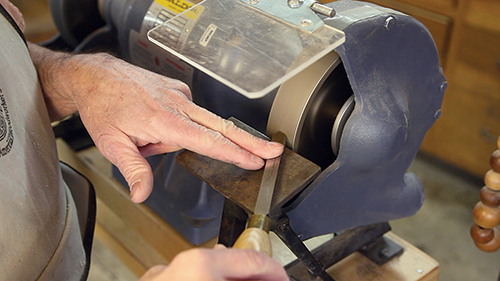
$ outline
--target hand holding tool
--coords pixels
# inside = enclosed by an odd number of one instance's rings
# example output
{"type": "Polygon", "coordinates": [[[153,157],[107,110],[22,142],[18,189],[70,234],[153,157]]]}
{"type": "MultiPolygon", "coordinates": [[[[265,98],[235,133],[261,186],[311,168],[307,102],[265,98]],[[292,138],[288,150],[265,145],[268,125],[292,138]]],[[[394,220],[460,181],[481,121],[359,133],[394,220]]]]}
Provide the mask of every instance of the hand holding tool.
{"type": "MultiPolygon", "coordinates": [[[[253,249],[266,254],[272,257],[272,249],[268,231],[269,233],[270,222],[267,214],[269,213],[275,187],[281,159],[281,154],[280,156],[267,160],[265,165],[262,179],[255,207],[254,212],[250,217],[247,223],[247,227],[242,233],[236,241],[233,247],[243,249],[253,249]]],[[[278,132],[273,135],[272,141],[279,142],[286,145],[286,136],[283,132],[278,132]]]]}

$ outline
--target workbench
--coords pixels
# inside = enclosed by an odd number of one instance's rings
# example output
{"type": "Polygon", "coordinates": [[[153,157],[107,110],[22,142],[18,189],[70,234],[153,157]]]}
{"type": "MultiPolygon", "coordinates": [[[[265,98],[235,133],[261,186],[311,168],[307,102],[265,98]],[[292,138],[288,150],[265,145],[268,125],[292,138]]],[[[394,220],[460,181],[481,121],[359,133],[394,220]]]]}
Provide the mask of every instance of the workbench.
{"type": "MultiPolygon", "coordinates": [[[[97,213],[95,233],[95,238],[99,240],[118,256],[131,271],[138,276],[142,275],[149,267],[159,264],[168,264],[178,252],[196,247],[183,237],[173,228],[144,204],[135,204],[130,200],[128,191],[112,177],[112,164],[105,159],[95,147],[88,148],[78,152],[73,151],[63,140],[58,139],[57,143],[59,156],[62,161],[70,165],[88,178],[94,186],[97,197],[97,213]]],[[[364,256],[357,252],[349,256],[331,267],[326,271],[336,280],[366,280],[379,281],[402,280],[427,281],[438,280],[439,272],[439,263],[417,248],[391,232],[384,234],[390,239],[403,247],[403,253],[380,267],[364,256]]],[[[213,247],[217,241],[216,237],[198,247],[213,247]]]]}

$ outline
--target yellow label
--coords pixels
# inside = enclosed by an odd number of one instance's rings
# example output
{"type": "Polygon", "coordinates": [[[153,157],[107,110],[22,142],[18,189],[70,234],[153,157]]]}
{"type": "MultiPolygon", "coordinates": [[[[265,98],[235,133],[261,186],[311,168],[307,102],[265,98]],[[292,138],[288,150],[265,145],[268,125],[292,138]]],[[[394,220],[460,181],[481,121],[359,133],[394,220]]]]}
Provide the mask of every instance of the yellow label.
{"type": "Polygon", "coordinates": [[[186,16],[194,20],[195,19],[203,12],[203,6],[199,5],[194,7],[185,13],[186,16]]]}
{"type": "MultiPolygon", "coordinates": [[[[177,14],[179,14],[191,8],[194,4],[188,1],[180,0],[155,0],[155,2],[163,6],[168,9],[177,14]]],[[[201,6],[199,6],[187,12],[186,13],[185,15],[192,19],[196,19],[201,13],[203,9],[201,6]]]]}

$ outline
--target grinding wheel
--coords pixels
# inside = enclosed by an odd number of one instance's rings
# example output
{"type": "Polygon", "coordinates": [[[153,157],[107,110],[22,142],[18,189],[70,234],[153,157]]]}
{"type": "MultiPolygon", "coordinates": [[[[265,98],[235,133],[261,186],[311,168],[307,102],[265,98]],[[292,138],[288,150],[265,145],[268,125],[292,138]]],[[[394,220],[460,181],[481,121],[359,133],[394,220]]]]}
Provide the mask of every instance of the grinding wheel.
{"type": "Polygon", "coordinates": [[[273,103],[270,113],[267,126],[267,134],[271,135],[280,130],[286,134],[288,139],[287,145],[294,151],[314,162],[324,169],[334,161],[338,152],[341,134],[345,124],[354,107],[354,96],[341,61],[337,53],[331,52],[280,86],[273,103]]]}

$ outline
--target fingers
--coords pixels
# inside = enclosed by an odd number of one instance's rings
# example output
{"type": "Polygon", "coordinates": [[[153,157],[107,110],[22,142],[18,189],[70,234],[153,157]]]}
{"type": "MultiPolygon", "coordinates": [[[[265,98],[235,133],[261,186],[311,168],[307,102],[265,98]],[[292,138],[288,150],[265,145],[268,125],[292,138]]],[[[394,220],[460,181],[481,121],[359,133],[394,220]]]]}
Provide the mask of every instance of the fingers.
{"type": "Polygon", "coordinates": [[[225,137],[252,153],[265,159],[273,158],[279,156],[283,150],[283,145],[274,142],[270,142],[254,136],[239,128],[230,121],[224,119],[203,108],[195,106],[187,107],[187,112],[190,118],[194,121],[214,131],[219,132],[225,137]]]}
{"type": "Polygon", "coordinates": [[[139,281],[144,281],[155,280],[153,279],[157,277],[168,267],[164,265],[157,265],[152,267],[143,275],[142,275],[140,279],[137,280],[139,281]]]}
{"type": "Polygon", "coordinates": [[[231,249],[219,246],[213,250],[198,248],[185,251],[177,255],[169,265],[161,280],[184,280],[188,281],[195,280],[220,281],[237,280],[285,281],[289,280],[285,270],[279,263],[266,255],[253,250],[231,249]]]}
{"type": "Polygon", "coordinates": [[[276,157],[282,153],[284,148],[282,144],[267,141],[254,136],[236,126],[230,121],[224,119],[214,114],[203,108],[199,107],[194,104],[185,107],[186,113],[192,121],[196,122],[202,126],[199,130],[199,134],[203,134],[208,137],[205,147],[201,147],[198,141],[198,148],[188,148],[202,154],[224,161],[233,163],[245,169],[259,169],[263,166],[264,162],[262,158],[267,159],[276,157]]]}
{"type": "Polygon", "coordinates": [[[139,147],[140,152],[143,157],[149,157],[149,156],[161,154],[173,152],[183,149],[184,148],[180,146],[166,145],[162,143],[156,143],[154,144],[149,144],[145,146],[139,147]]]}
{"type": "Polygon", "coordinates": [[[136,203],[140,203],[147,199],[151,192],[153,187],[153,174],[150,166],[146,159],[141,154],[135,144],[127,137],[123,135],[118,134],[114,135],[110,135],[102,136],[95,142],[97,147],[103,155],[105,157],[118,168],[130,187],[130,196],[132,201],[136,203]]]}
{"type": "Polygon", "coordinates": [[[227,249],[227,247],[225,245],[221,244],[216,244],[213,249],[216,250],[220,250],[227,249]]]}
{"type": "Polygon", "coordinates": [[[147,271],[138,281],[164,281],[173,280],[196,281],[200,280],[213,281],[246,280],[277,281],[288,281],[289,279],[283,267],[277,262],[271,258],[265,255],[252,250],[230,249],[224,247],[214,250],[204,249],[200,248],[184,251],[177,255],[167,267],[163,266],[156,266],[147,271]]]}
{"type": "Polygon", "coordinates": [[[255,170],[262,168],[264,164],[264,160],[258,156],[251,153],[225,137],[220,132],[216,132],[205,127],[191,122],[190,126],[185,126],[183,131],[180,132],[179,140],[184,148],[206,156],[226,162],[234,164],[244,169],[255,170]]]}
{"type": "Polygon", "coordinates": [[[216,260],[215,268],[222,273],[224,280],[255,280],[278,281],[284,281],[289,279],[282,265],[281,265],[276,261],[264,254],[253,250],[233,249],[227,249],[224,251],[220,251],[220,253],[216,260]],[[232,266],[227,266],[229,264],[232,266]]]}

